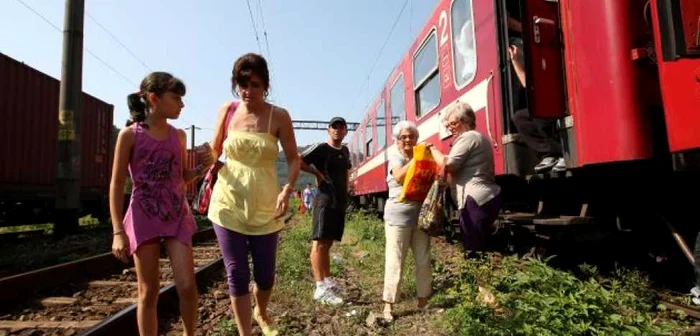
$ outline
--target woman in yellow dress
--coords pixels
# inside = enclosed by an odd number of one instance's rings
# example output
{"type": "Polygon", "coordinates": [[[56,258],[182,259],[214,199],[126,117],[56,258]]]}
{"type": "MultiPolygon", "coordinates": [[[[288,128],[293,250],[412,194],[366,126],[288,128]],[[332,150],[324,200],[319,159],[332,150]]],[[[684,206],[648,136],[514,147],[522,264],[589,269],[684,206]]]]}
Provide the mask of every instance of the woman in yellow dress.
{"type": "Polygon", "coordinates": [[[232,87],[235,95],[241,97],[241,103],[226,103],[220,110],[213,142],[212,155],[217,159],[223,152],[226,157],[225,165],[219,170],[218,178],[213,190],[208,216],[213,223],[225,263],[230,297],[239,335],[247,336],[252,334],[251,309],[249,287],[250,275],[248,255],[252,255],[255,286],[254,295],[256,306],[252,314],[265,335],[277,335],[278,331],[273,326],[267,314],[267,308],[274,283],[278,235],[284,224],[282,218],[287,210],[289,197],[292,192],[300,167],[295,137],[289,113],[283,108],[272,105],[266,101],[269,88],[269,72],[265,58],[256,54],[245,54],[236,61],[232,73],[232,87]],[[278,142],[282,145],[287,161],[289,172],[288,180],[280,192],[277,178],[276,163],[278,152],[278,142]],[[223,134],[221,125],[229,131],[222,143],[223,134]]]}

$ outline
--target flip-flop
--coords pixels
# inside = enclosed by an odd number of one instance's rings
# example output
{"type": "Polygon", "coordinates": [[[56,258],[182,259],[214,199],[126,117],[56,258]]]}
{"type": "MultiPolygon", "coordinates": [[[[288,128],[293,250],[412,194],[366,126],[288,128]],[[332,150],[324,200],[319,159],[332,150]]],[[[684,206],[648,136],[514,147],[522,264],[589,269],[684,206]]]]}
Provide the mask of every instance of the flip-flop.
{"type": "Polygon", "coordinates": [[[261,328],[262,332],[264,336],[278,336],[280,331],[276,328],[264,322],[260,317],[261,317],[258,310],[258,307],[256,306],[253,311],[253,316],[255,320],[261,328]]]}

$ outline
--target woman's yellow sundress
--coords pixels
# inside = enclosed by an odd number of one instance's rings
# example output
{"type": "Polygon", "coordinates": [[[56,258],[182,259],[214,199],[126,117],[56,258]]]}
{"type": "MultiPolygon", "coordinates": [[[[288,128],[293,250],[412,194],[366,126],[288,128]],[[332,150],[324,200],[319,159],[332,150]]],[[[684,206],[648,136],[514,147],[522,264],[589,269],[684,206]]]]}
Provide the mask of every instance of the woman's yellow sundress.
{"type": "Polygon", "coordinates": [[[269,118],[267,132],[253,132],[232,130],[229,125],[228,135],[223,144],[223,149],[226,158],[225,165],[218,171],[218,178],[212,193],[208,217],[213,223],[242,234],[253,235],[265,235],[281,230],[285,223],[280,219],[275,219],[276,203],[279,190],[277,175],[276,163],[279,150],[278,143],[278,138],[270,133],[271,121],[273,117],[274,107],[272,107],[269,118]]]}

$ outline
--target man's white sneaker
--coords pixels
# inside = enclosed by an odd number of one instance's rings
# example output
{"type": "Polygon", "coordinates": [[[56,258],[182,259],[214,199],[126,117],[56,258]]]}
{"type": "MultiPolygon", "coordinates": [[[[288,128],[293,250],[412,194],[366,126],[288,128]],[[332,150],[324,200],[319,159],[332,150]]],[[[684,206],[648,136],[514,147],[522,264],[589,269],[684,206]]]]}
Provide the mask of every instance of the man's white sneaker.
{"type": "Polygon", "coordinates": [[[337,291],[337,282],[330,278],[325,278],[324,280],[324,284],[326,288],[331,289],[335,291],[337,291]]]}
{"type": "Polygon", "coordinates": [[[314,296],[314,300],[324,304],[333,305],[333,306],[343,304],[343,299],[336,295],[333,290],[330,290],[324,286],[316,289],[314,296]]]}

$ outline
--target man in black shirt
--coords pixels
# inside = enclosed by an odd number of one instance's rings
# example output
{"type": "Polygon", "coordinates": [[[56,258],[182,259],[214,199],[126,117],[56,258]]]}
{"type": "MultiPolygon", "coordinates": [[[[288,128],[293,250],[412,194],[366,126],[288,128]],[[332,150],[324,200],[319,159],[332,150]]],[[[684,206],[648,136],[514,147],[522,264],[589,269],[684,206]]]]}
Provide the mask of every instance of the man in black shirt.
{"type": "Polygon", "coordinates": [[[345,215],[348,199],[348,171],[351,167],[349,149],[341,143],[347,133],[347,123],[342,117],[333,117],[329,123],[328,129],[329,139],[324,143],[320,143],[307,148],[301,155],[301,170],[314,174],[318,181],[318,192],[313,201],[313,243],[310,258],[316,285],[314,299],[322,303],[335,305],[344,303],[337,293],[335,283],[330,276],[330,249],[334,241],[341,241],[345,224],[345,215]]]}

